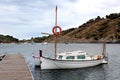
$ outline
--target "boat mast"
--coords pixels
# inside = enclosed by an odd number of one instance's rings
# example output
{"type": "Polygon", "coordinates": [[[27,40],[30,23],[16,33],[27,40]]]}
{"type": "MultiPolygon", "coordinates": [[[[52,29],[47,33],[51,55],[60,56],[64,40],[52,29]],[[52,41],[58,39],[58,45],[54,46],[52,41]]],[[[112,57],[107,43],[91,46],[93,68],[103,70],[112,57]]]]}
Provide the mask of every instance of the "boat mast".
{"type": "Polygon", "coordinates": [[[56,4],[55,15],[55,26],[57,26],[57,6],[56,4]]]}
{"type": "MultiPolygon", "coordinates": [[[[55,42],[54,47],[55,47],[54,54],[54,58],[56,59],[57,47],[57,36],[54,36],[54,44],[55,42]]],[[[57,6],[56,4],[55,15],[55,26],[57,26],[57,6]]],[[[55,32],[57,32],[57,29],[55,29],[55,32]]]]}
{"type": "Polygon", "coordinates": [[[104,42],[103,45],[103,52],[102,53],[103,57],[105,57],[106,47],[106,42],[104,42]]]}

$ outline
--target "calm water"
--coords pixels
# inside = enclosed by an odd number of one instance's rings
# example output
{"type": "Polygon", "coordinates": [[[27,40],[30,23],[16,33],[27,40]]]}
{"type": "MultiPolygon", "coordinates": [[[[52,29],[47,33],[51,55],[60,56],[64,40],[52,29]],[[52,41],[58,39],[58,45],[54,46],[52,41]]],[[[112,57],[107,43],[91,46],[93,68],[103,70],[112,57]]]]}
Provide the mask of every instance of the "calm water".
{"type": "MultiPolygon", "coordinates": [[[[106,50],[108,54],[109,60],[108,58],[109,62],[110,63],[106,64],[97,66],[88,68],[65,70],[42,70],[42,72],[38,66],[38,68],[34,68],[34,64],[31,54],[32,56],[32,53],[35,53],[37,56],[39,52],[39,49],[43,50],[43,54],[44,56],[53,57],[53,50],[54,45],[52,44],[46,44],[48,45],[40,44],[18,44],[0,44],[0,54],[6,53],[9,54],[16,54],[20,53],[23,54],[27,62],[28,63],[35,80],[120,80],[120,44],[107,44],[107,48],[106,50]]],[[[92,55],[93,54],[100,54],[102,51],[102,44],[66,44],[58,44],[58,52],[71,51],[75,50],[79,50],[81,49],[87,52],[92,55]]]]}

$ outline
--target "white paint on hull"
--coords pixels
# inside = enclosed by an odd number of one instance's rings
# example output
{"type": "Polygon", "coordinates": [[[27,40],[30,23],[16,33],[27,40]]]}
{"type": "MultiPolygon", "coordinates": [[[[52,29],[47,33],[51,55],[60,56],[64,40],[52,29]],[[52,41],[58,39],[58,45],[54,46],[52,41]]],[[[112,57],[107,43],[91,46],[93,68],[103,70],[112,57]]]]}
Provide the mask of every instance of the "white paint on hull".
{"type": "Polygon", "coordinates": [[[79,60],[73,61],[71,60],[67,61],[63,60],[65,61],[61,60],[55,60],[43,58],[41,56],[41,61],[42,61],[41,65],[41,69],[67,69],[78,68],[82,68],[94,66],[98,65],[102,63],[103,59],[99,60],[87,60],[77,61],[79,60]]]}

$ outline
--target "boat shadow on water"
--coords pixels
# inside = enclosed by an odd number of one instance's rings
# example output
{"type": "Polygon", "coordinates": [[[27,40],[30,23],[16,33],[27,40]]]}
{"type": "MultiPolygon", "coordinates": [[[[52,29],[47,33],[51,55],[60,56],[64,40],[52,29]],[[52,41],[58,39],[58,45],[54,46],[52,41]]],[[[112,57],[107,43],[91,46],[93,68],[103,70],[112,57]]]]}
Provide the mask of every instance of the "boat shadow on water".
{"type": "Polygon", "coordinates": [[[35,77],[35,80],[106,80],[106,73],[105,68],[104,70],[105,65],[100,65],[96,66],[87,68],[73,69],[66,69],[68,70],[64,69],[61,69],[57,70],[59,69],[49,70],[42,70],[38,67],[35,68],[35,71],[37,71],[36,75],[40,75],[39,78],[39,79],[35,77]]]}

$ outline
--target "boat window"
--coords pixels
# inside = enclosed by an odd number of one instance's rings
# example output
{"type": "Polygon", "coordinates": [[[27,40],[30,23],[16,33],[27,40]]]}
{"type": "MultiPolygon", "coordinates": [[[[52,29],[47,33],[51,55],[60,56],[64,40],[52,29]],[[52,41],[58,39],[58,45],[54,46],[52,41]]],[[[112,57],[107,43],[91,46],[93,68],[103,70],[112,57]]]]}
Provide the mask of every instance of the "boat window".
{"type": "Polygon", "coordinates": [[[75,59],[75,56],[67,56],[66,59],[75,59]]]}
{"type": "Polygon", "coordinates": [[[78,54],[77,59],[85,59],[85,55],[79,55],[78,54]]]}
{"type": "Polygon", "coordinates": [[[58,59],[62,59],[63,56],[61,55],[59,55],[58,59]]]}

